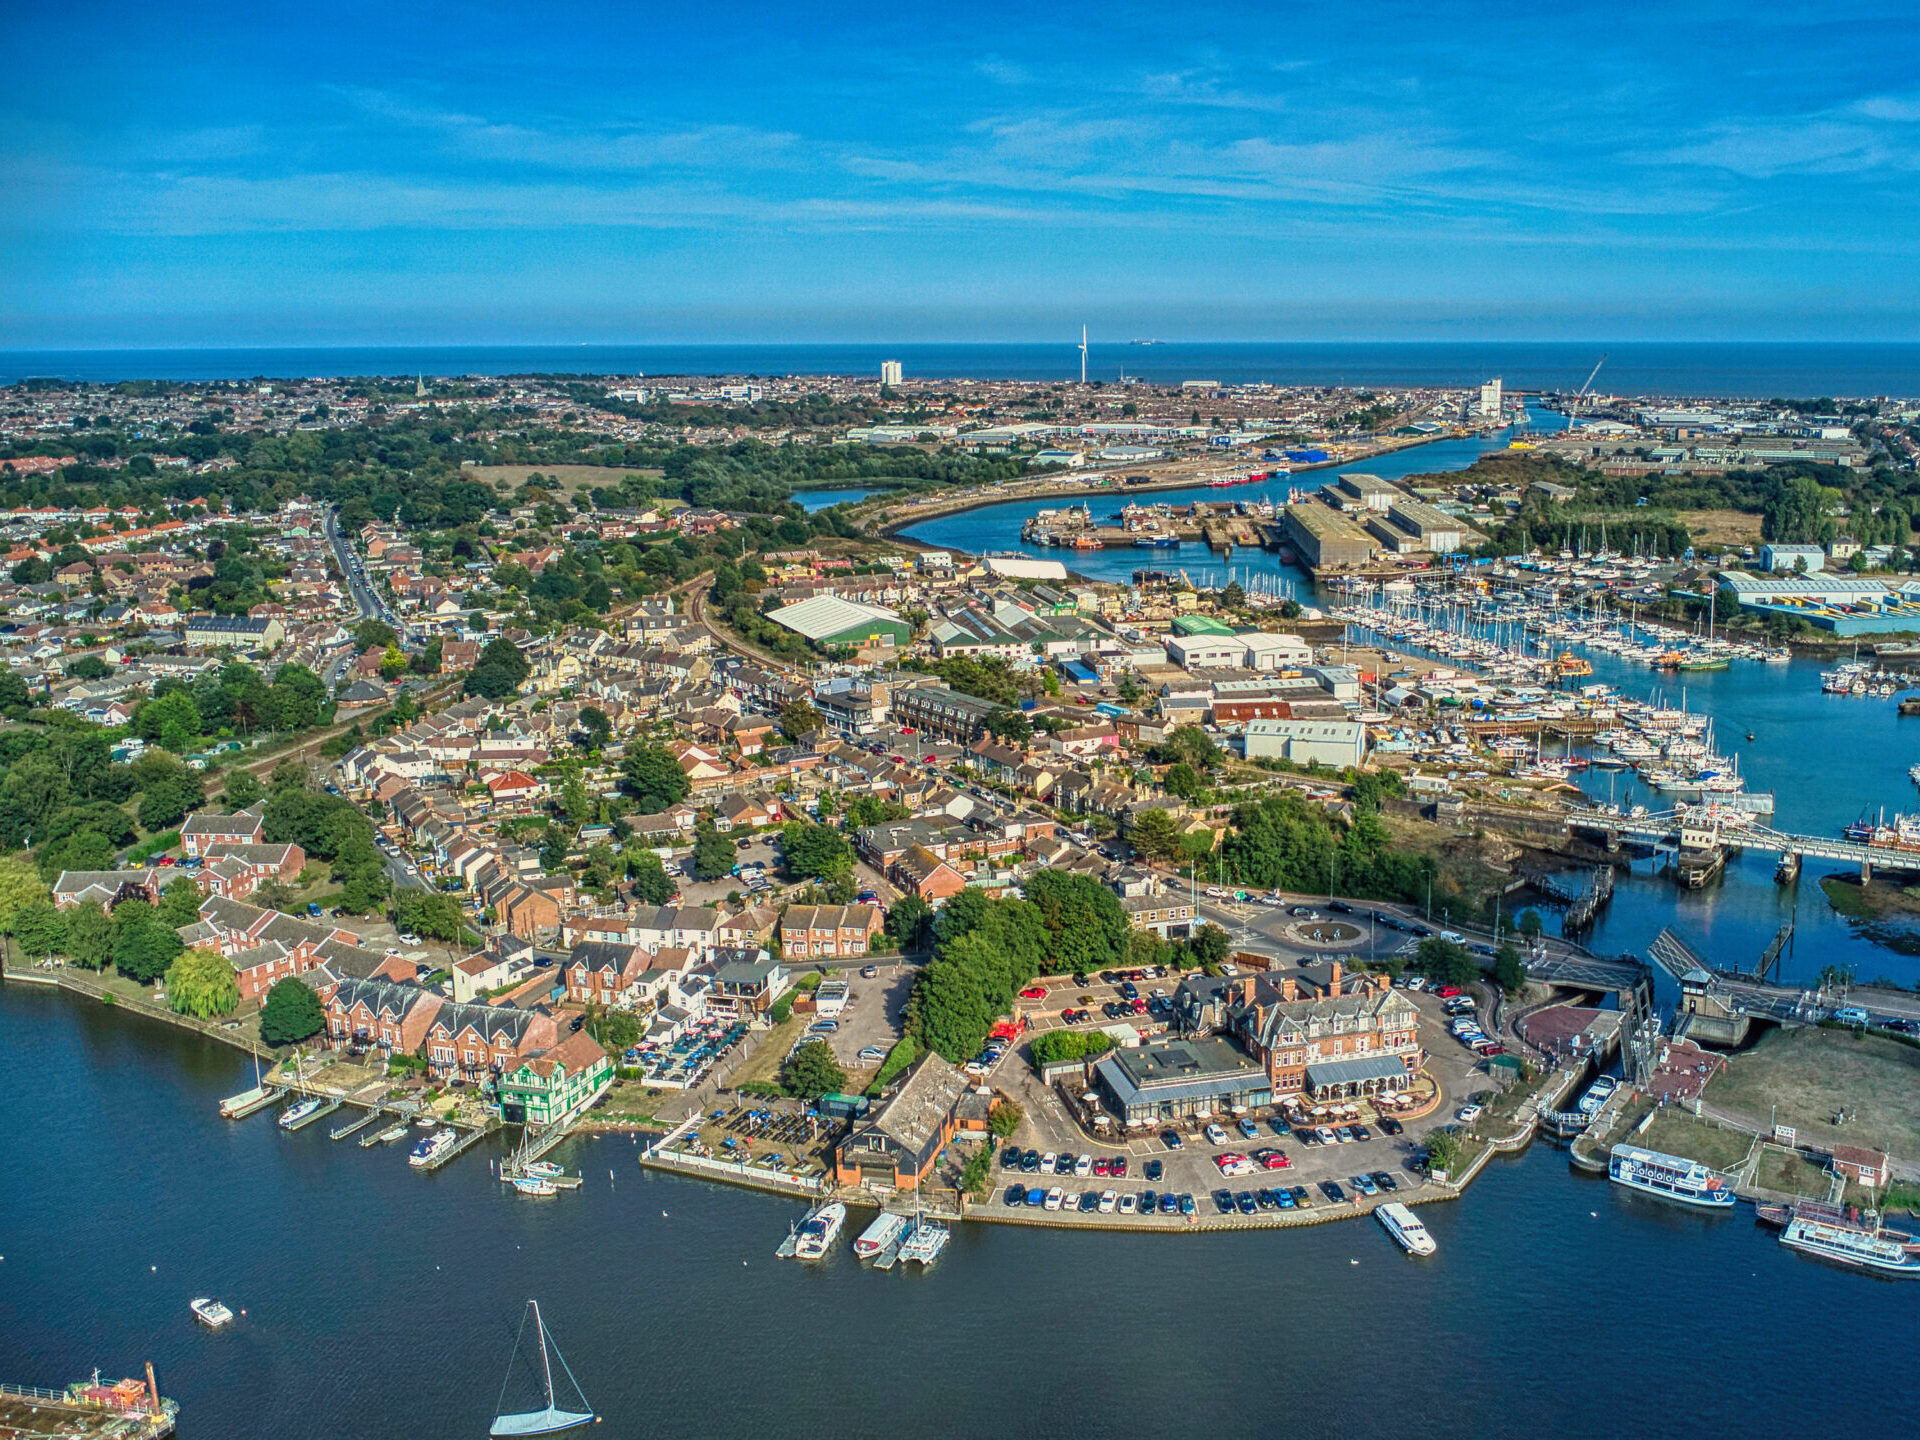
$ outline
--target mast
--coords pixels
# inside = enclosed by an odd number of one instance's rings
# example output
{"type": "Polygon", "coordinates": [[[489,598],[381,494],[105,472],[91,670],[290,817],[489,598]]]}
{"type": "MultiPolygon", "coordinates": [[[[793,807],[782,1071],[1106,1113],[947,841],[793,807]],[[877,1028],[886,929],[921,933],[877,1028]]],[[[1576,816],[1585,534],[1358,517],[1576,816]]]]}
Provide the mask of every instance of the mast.
{"type": "Polygon", "coordinates": [[[541,1353],[547,1408],[550,1412],[554,1407],[553,1389],[546,1333],[536,1300],[530,1300],[534,1315],[541,1353]]]}

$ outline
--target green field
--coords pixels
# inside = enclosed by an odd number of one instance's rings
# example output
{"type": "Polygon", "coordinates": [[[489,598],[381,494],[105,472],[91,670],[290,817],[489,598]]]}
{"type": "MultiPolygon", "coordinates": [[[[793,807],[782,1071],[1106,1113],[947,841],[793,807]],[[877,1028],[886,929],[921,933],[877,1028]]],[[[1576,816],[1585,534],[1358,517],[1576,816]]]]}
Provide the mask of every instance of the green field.
{"type": "Polygon", "coordinates": [[[1745,1160],[1753,1144],[1752,1137],[1742,1132],[1720,1128],[1678,1109],[1670,1108],[1657,1113],[1645,1131],[1618,1137],[1620,1142],[1639,1145],[1649,1149],[1698,1161],[1716,1170],[1733,1170],[1745,1160]]]}

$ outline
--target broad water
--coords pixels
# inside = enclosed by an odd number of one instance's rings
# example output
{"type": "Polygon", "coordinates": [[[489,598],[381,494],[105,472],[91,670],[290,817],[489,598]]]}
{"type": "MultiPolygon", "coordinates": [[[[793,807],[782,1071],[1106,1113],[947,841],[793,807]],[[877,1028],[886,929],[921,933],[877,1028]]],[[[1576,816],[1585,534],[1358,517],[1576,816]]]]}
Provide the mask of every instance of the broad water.
{"type": "Polygon", "coordinates": [[[266,1115],[223,1121],[217,1101],[253,1083],[250,1064],[217,1042],[73,997],[14,985],[0,990],[0,1145],[10,1160],[0,1190],[0,1380],[60,1385],[92,1371],[133,1375],[150,1358],[190,1440],[476,1440],[486,1435],[526,1298],[538,1298],[563,1356],[605,1422],[597,1437],[700,1436],[717,1440],[1164,1436],[1304,1440],[1412,1432],[1445,1440],[1733,1433],[1805,1427],[1874,1434],[1920,1399],[1910,1352],[1917,1289],[1834,1270],[1787,1252],[1743,1210],[1706,1217],[1577,1174],[1546,1145],[1490,1167],[1463,1201],[1422,1208],[1440,1252],[1425,1262],[1407,1258],[1367,1219],[1283,1232],[1137,1236],[966,1224],[931,1272],[862,1270],[841,1245],[819,1266],[774,1260],[772,1250],[802,1207],[779,1197],[641,1172],[630,1138],[573,1141],[554,1157],[586,1176],[584,1189],[542,1201],[518,1196],[488,1173],[485,1147],[428,1176],[410,1171],[400,1148],[329,1142],[324,1123],[287,1135],[266,1115]],[[207,1333],[186,1310],[202,1294],[246,1312],[223,1332],[207,1333]]]}

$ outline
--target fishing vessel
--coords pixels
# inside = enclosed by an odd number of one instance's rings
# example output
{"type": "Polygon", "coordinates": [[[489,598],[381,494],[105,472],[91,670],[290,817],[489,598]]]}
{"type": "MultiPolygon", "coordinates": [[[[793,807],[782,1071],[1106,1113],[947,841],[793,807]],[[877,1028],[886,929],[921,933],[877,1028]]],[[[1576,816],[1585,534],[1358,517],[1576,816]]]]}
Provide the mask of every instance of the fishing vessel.
{"type": "Polygon", "coordinates": [[[1735,1199],[1733,1191],[1724,1178],[1698,1162],[1647,1150],[1624,1143],[1614,1145],[1610,1150],[1609,1177],[1613,1182],[1633,1190],[1701,1208],[1730,1209],[1735,1199]]]}
{"type": "Polygon", "coordinates": [[[1400,1202],[1394,1201],[1379,1206],[1374,1213],[1389,1234],[1407,1253],[1418,1256],[1430,1256],[1436,1252],[1437,1246],[1424,1226],[1408,1207],[1400,1202]]]}
{"type": "Polygon", "coordinates": [[[190,1310],[197,1319],[211,1328],[218,1329],[231,1322],[235,1318],[231,1309],[218,1300],[207,1297],[200,1297],[190,1301],[190,1310]]]}
{"type": "Polygon", "coordinates": [[[538,1436],[557,1433],[598,1421],[599,1417],[592,1412],[578,1384],[545,1327],[536,1301],[530,1299],[510,1359],[498,1404],[504,1405],[507,1387],[512,1382],[514,1360],[518,1357],[530,1316],[537,1336],[538,1360],[537,1376],[542,1386],[545,1403],[542,1409],[510,1413],[503,1411],[497,1414],[488,1435],[494,1437],[538,1436]],[[563,1409],[556,1403],[552,1365],[554,1359],[559,1360],[562,1371],[577,1397],[579,1409],[563,1409]]]}
{"type": "Polygon", "coordinates": [[[432,1165],[457,1144],[457,1134],[449,1127],[441,1127],[432,1131],[414,1145],[409,1154],[409,1165],[416,1168],[422,1168],[432,1165]]]}
{"type": "Polygon", "coordinates": [[[1782,1233],[1780,1243],[1803,1253],[1842,1264],[1902,1278],[1920,1277],[1920,1258],[1906,1244],[1883,1233],[1796,1215],[1782,1233]]]}
{"type": "Polygon", "coordinates": [[[847,1216],[846,1206],[842,1202],[834,1201],[820,1207],[811,1213],[802,1224],[795,1237],[795,1257],[802,1259],[819,1259],[826,1255],[843,1227],[847,1216]]]}
{"type": "Polygon", "coordinates": [[[324,1102],[317,1098],[310,1097],[299,1101],[282,1112],[278,1119],[279,1124],[282,1128],[291,1129],[296,1127],[321,1109],[324,1102]]]}
{"type": "Polygon", "coordinates": [[[870,1259],[880,1254],[899,1239],[908,1226],[908,1217],[897,1212],[882,1211],[876,1218],[856,1239],[853,1246],[854,1254],[860,1259],[870,1259]]]}

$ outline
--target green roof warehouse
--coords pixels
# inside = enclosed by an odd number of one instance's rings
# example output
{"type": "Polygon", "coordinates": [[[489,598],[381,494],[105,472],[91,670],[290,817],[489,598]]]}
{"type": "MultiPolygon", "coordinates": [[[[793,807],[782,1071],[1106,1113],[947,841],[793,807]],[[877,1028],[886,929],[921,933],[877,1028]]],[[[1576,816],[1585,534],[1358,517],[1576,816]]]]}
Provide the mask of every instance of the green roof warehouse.
{"type": "Polygon", "coordinates": [[[820,595],[769,612],[768,618],[819,645],[860,647],[880,636],[890,637],[894,645],[904,646],[912,641],[912,626],[897,613],[887,608],[853,601],[834,596],[820,595]]]}

